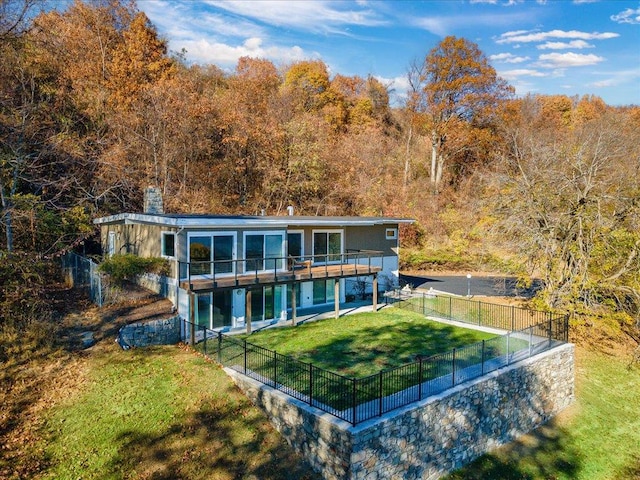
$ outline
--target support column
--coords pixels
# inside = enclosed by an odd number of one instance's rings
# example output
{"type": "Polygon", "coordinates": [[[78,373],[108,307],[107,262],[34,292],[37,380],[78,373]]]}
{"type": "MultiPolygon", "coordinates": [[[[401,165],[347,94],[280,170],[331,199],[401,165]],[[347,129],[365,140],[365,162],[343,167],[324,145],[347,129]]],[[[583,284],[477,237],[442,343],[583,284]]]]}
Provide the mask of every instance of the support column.
{"type": "Polygon", "coordinates": [[[378,278],[377,274],[373,274],[373,288],[372,295],[373,303],[373,312],[377,311],[377,306],[378,300],[377,302],[378,292],[378,278]]]}
{"type": "Polygon", "coordinates": [[[339,318],[339,313],[340,295],[339,278],[334,279],[334,294],[335,314],[335,318],[339,318]]]}
{"type": "Polygon", "coordinates": [[[196,296],[194,292],[190,291],[189,294],[189,310],[190,332],[190,342],[189,342],[192,347],[195,345],[195,333],[196,329],[195,326],[196,322],[195,313],[196,296]]]}
{"type": "Polygon", "coordinates": [[[296,327],[297,321],[297,301],[296,303],[297,290],[298,286],[296,282],[295,282],[291,284],[291,295],[292,317],[292,325],[296,327]]]}
{"type": "Polygon", "coordinates": [[[252,290],[249,288],[245,288],[245,319],[246,331],[247,335],[252,333],[251,320],[252,311],[251,310],[252,290]]]}

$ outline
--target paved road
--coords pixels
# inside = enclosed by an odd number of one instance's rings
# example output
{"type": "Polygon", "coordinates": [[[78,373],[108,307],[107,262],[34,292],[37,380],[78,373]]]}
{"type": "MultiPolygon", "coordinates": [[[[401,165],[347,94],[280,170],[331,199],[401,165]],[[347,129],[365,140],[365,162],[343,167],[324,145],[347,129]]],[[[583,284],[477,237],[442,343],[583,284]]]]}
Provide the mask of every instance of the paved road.
{"type": "Polygon", "coordinates": [[[400,282],[401,286],[408,284],[413,288],[432,289],[458,295],[466,295],[469,293],[473,296],[517,296],[531,298],[541,286],[541,282],[535,282],[529,289],[518,288],[516,277],[490,276],[474,276],[469,280],[465,275],[455,276],[430,276],[407,275],[400,273],[400,282]]]}

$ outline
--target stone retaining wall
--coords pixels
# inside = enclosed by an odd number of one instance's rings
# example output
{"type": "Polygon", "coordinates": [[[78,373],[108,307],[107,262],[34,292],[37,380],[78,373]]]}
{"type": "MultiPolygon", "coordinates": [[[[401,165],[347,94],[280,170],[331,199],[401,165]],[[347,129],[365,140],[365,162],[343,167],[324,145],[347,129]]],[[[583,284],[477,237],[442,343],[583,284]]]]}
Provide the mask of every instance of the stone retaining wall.
{"type": "Polygon", "coordinates": [[[132,347],[144,347],[154,345],[166,345],[177,344],[181,339],[181,320],[179,316],[167,319],[133,323],[120,328],[117,341],[122,348],[126,350],[132,347]]]}
{"type": "Polygon", "coordinates": [[[328,479],[435,479],[470,462],[484,453],[513,440],[546,422],[574,400],[574,346],[565,344],[423,400],[355,426],[334,417],[230,369],[226,369],[238,385],[254,403],[264,409],[274,425],[294,448],[303,454],[315,470],[328,479]]]}

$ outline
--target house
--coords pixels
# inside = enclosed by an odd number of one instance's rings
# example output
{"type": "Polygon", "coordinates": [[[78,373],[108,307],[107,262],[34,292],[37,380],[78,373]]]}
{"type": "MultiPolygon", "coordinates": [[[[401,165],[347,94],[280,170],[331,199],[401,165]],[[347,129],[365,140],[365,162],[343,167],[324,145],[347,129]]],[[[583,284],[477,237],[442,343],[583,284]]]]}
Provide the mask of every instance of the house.
{"type": "Polygon", "coordinates": [[[141,282],[170,298],[181,316],[199,325],[214,329],[231,330],[244,327],[249,333],[252,328],[291,318],[295,324],[298,309],[321,306],[338,311],[338,305],[359,295],[370,294],[375,305],[378,291],[398,285],[398,226],[413,220],[379,217],[257,216],[145,213],[123,213],[94,220],[100,230],[104,254],[128,253],[148,257],[164,257],[171,263],[170,273],[165,277],[147,275],[141,282]]]}

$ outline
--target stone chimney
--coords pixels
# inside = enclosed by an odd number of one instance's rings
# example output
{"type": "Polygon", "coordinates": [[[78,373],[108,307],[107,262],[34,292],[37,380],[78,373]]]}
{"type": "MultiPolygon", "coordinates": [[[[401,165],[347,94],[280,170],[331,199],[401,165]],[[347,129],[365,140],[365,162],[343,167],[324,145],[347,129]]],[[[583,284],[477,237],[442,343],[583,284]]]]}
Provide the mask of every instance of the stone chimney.
{"type": "Polygon", "coordinates": [[[147,187],[144,191],[144,214],[164,214],[163,203],[161,190],[159,187],[147,187]]]}

